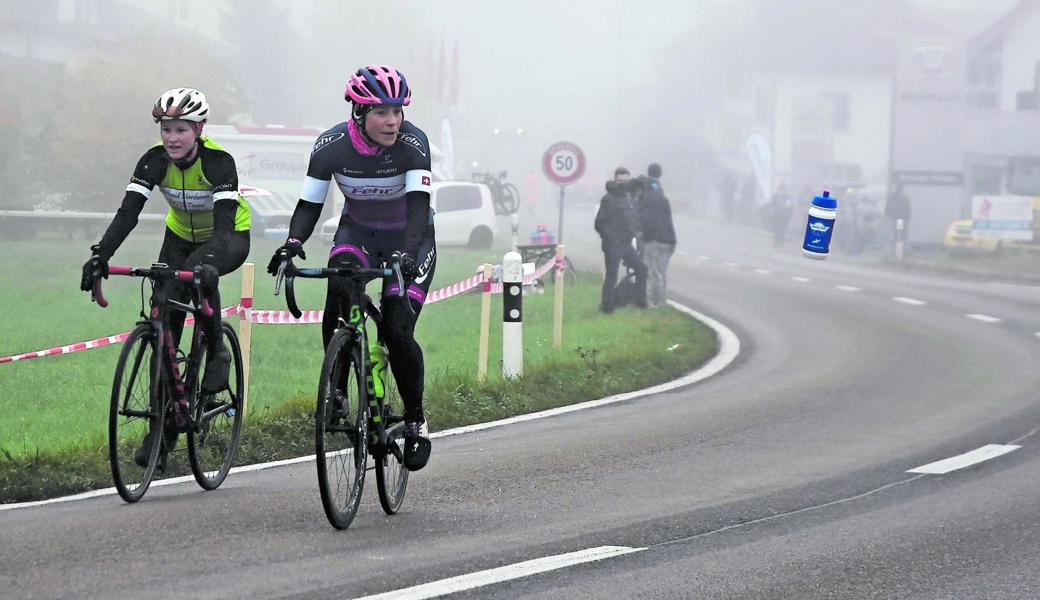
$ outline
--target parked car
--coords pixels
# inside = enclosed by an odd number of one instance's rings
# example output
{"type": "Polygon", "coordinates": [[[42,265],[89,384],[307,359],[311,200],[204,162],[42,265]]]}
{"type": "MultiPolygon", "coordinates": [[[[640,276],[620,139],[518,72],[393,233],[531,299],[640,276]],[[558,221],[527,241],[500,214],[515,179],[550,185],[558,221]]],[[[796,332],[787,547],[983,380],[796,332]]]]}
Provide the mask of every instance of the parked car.
{"type": "MultiPolygon", "coordinates": [[[[437,181],[432,184],[431,205],[433,209],[437,245],[463,245],[477,249],[486,249],[491,247],[495,240],[496,218],[490,189],[485,184],[459,181],[437,181]]],[[[320,236],[323,241],[331,242],[339,224],[340,217],[338,215],[325,221],[321,227],[320,236]]]]}
{"type": "Polygon", "coordinates": [[[976,237],[973,230],[973,221],[970,219],[954,220],[949,226],[944,237],[943,244],[944,248],[952,254],[964,254],[974,252],[991,252],[997,249],[1000,244],[999,240],[980,238],[976,237]]]}
{"type": "Polygon", "coordinates": [[[251,211],[251,229],[253,237],[272,240],[284,240],[288,234],[289,223],[297,203],[297,199],[291,194],[263,189],[240,184],[239,191],[249,204],[251,211]]]}

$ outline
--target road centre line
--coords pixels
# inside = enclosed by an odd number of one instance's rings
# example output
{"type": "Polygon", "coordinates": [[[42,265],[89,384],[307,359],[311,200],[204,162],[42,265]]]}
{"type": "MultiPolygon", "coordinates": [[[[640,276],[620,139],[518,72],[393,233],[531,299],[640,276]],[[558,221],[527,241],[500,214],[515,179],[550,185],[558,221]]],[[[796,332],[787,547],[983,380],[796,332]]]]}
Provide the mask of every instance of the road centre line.
{"type": "Polygon", "coordinates": [[[1003,321],[1003,319],[983,314],[970,313],[965,315],[967,318],[987,323],[998,323],[1003,321]]]}
{"type": "Polygon", "coordinates": [[[944,474],[1004,455],[1021,447],[1020,445],[1011,445],[989,444],[963,454],[926,464],[907,471],[909,473],[938,474],[944,474]]]}
{"type": "Polygon", "coordinates": [[[835,285],[836,289],[844,291],[853,292],[859,291],[862,289],[854,286],[844,285],[835,285]]]}
{"type": "Polygon", "coordinates": [[[422,600],[522,578],[577,565],[642,551],[647,549],[622,546],[601,546],[580,551],[534,559],[500,567],[458,576],[375,595],[362,597],[358,600],[422,600]]]}
{"type": "Polygon", "coordinates": [[[917,306],[922,306],[927,304],[926,301],[905,297],[892,297],[891,299],[894,301],[910,305],[917,306]]]}
{"type": "Polygon", "coordinates": [[[795,276],[791,278],[792,280],[801,283],[806,283],[811,282],[811,279],[804,277],[799,276],[795,276]]]}

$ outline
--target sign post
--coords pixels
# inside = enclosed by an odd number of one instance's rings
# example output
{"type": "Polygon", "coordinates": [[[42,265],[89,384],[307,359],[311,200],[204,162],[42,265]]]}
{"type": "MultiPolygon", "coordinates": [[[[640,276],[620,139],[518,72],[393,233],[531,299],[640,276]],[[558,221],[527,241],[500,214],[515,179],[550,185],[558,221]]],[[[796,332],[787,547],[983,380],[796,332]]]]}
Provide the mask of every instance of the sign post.
{"type": "Polygon", "coordinates": [[[577,145],[569,142],[557,142],[549,147],[543,155],[542,165],[545,176],[560,186],[559,217],[556,244],[563,244],[563,222],[565,187],[579,180],[584,173],[586,162],[584,153],[577,145]]]}

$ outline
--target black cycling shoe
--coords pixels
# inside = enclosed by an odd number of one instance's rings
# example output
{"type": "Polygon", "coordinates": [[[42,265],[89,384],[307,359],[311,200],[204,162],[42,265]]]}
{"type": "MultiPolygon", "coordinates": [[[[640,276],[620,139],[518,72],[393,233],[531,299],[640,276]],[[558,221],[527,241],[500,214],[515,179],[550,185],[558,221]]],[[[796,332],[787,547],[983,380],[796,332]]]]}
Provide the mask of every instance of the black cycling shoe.
{"type": "MultiPolygon", "coordinates": [[[[134,463],[140,467],[146,468],[152,448],[153,431],[149,431],[143,439],[141,444],[134,454],[134,463]]],[[[159,464],[162,464],[164,455],[176,447],[178,432],[168,425],[164,430],[164,444],[160,451],[160,459],[159,464]]]]}
{"type": "Polygon", "coordinates": [[[406,423],[404,434],[404,456],[403,465],[410,471],[417,471],[425,467],[429,459],[432,447],[431,442],[427,436],[425,420],[424,422],[410,422],[406,423]]]}
{"type": "Polygon", "coordinates": [[[204,374],[202,382],[202,389],[203,393],[212,394],[218,393],[228,388],[231,359],[231,355],[226,346],[222,345],[218,351],[209,353],[207,357],[204,374]]]}

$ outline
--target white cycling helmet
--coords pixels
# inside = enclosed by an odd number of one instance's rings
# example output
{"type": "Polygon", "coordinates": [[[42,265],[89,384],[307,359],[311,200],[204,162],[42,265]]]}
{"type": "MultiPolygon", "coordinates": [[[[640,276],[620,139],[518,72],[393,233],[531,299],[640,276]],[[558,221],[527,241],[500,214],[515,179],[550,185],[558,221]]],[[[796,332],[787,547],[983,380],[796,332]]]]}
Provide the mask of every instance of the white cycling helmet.
{"type": "Polygon", "coordinates": [[[204,94],[194,88],[173,88],[163,93],[156,101],[152,110],[152,115],[156,123],[165,120],[185,120],[200,123],[207,121],[209,107],[204,94]]]}

